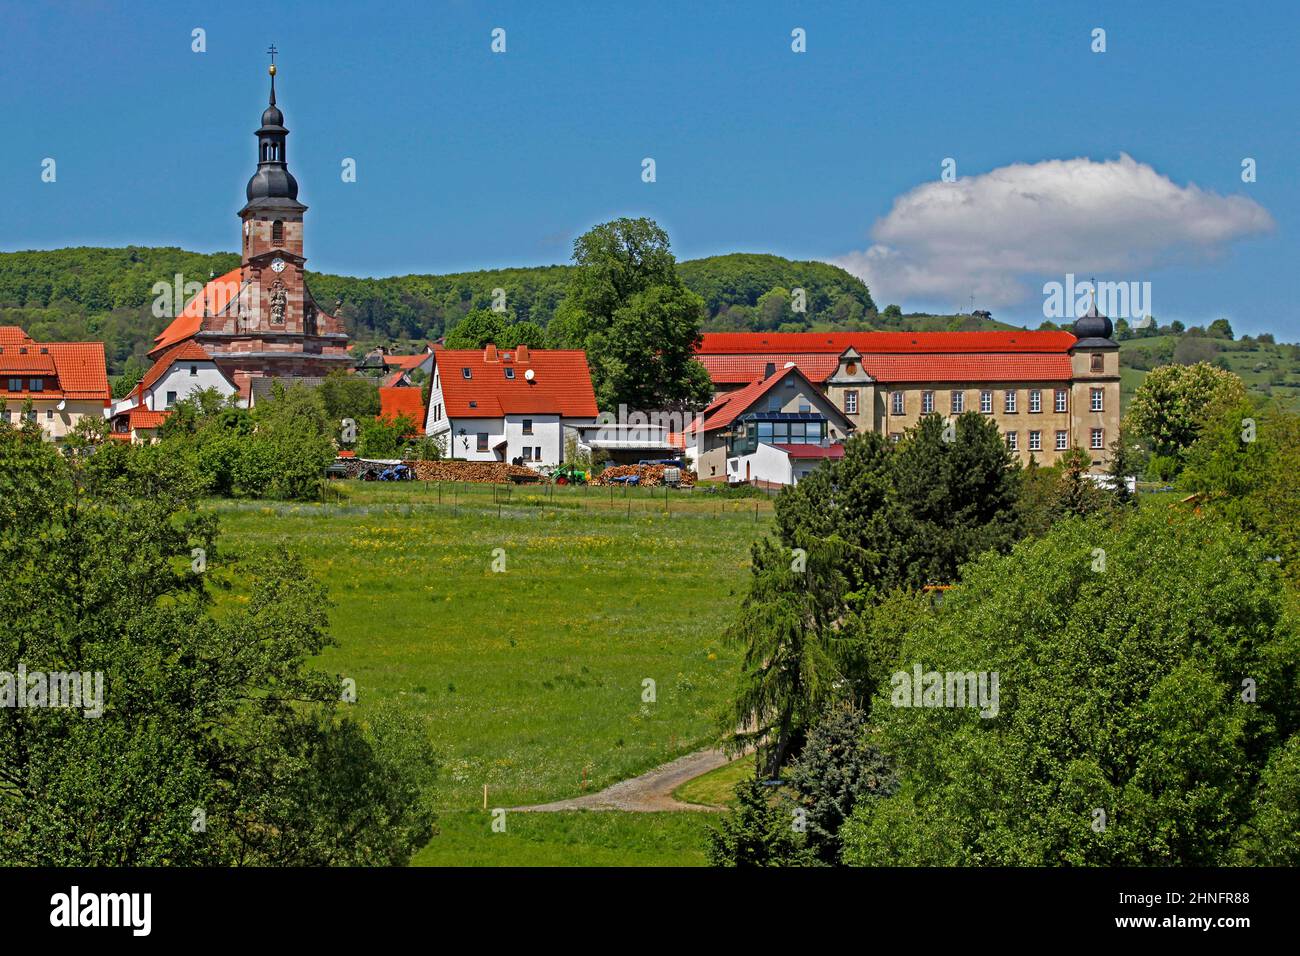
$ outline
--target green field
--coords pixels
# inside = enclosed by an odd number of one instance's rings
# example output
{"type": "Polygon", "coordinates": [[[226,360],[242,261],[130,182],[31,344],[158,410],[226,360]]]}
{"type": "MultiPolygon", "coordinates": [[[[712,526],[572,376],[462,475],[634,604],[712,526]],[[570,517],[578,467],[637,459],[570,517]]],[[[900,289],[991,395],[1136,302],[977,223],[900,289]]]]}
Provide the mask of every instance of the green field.
{"type": "Polygon", "coordinates": [[[510,814],[507,834],[492,833],[482,806],[485,784],[491,809],[576,796],[631,776],[716,741],[719,715],[733,686],[735,655],[720,640],[747,580],[750,542],[771,525],[772,501],[677,491],[562,488],[497,491],[492,486],[341,482],[331,485],[330,504],[212,501],[223,531],[214,572],[233,586],[220,601],[241,600],[240,566],[250,557],[287,544],[330,589],[332,632],[340,643],[319,658],[319,667],[357,681],[359,714],[378,701],[394,700],[422,715],[440,758],[441,833],[417,859],[427,864],[573,863],[575,844],[585,846],[580,859],[595,863],[700,863],[699,839],[680,814],[510,814]],[[645,680],[654,680],[655,702],[643,701],[645,680]]]}

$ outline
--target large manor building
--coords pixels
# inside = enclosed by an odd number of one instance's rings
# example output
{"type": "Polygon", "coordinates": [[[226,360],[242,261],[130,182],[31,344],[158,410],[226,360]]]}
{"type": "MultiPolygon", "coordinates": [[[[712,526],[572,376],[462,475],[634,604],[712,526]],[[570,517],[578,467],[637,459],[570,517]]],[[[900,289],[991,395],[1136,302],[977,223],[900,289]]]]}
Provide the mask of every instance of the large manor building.
{"type": "Polygon", "coordinates": [[[1090,454],[1093,472],[1103,470],[1111,443],[1118,437],[1120,410],[1119,345],[1111,338],[1114,325],[1093,306],[1069,331],[798,333],[717,333],[704,335],[697,355],[715,383],[715,397],[692,432],[690,449],[702,479],[759,480],[788,483],[823,458],[837,456],[833,446],[852,434],[872,431],[897,439],[924,416],[934,413],[950,417],[974,411],[994,419],[1008,446],[1022,462],[1055,463],[1065,452],[1077,447],[1090,454]]]}

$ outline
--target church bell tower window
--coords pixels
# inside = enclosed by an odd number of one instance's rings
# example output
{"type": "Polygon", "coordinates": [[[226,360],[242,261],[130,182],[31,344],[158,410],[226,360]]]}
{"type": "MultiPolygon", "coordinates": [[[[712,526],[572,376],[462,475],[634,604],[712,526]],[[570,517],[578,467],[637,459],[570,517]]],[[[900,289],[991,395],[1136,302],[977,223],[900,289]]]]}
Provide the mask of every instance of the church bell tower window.
{"type": "Polygon", "coordinates": [[[280,245],[284,242],[284,233],[283,222],[280,220],[273,221],[271,239],[273,244],[280,245]]]}

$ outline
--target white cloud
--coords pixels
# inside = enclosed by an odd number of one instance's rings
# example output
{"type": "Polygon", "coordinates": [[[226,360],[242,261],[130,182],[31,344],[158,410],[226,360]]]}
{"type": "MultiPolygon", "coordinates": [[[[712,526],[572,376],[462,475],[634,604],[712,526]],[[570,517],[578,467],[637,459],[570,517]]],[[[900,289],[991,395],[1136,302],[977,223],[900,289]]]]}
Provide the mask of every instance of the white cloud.
{"type": "Polygon", "coordinates": [[[872,227],[873,246],[829,260],[866,280],[879,303],[912,300],[965,303],[973,292],[977,305],[1006,306],[1040,293],[1043,280],[1061,280],[1066,273],[1110,279],[1142,280],[1153,268],[1218,256],[1231,241],[1272,230],[1274,220],[1261,205],[1243,196],[1222,196],[1191,184],[1182,186],[1122,153],[1118,159],[1098,163],[1086,158],[1011,165],[953,182],[929,182],[898,196],[890,212],[872,227]]]}

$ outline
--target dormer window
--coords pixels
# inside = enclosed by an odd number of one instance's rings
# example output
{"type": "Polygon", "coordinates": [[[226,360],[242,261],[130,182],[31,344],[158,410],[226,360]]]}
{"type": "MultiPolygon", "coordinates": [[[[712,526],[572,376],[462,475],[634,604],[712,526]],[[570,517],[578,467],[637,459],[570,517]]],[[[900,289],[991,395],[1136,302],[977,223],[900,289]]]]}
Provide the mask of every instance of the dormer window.
{"type": "Polygon", "coordinates": [[[40,378],[33,378],[29,380],[29,389],[33,392],[40,392],[44,391],[44,380],[40,378]]]}
{"type": "Polygon", "coordinates": [[[462,367],[462,374],[464,379],[468,380],[472,378],[472,370],[468,367],[462,367]]]}

